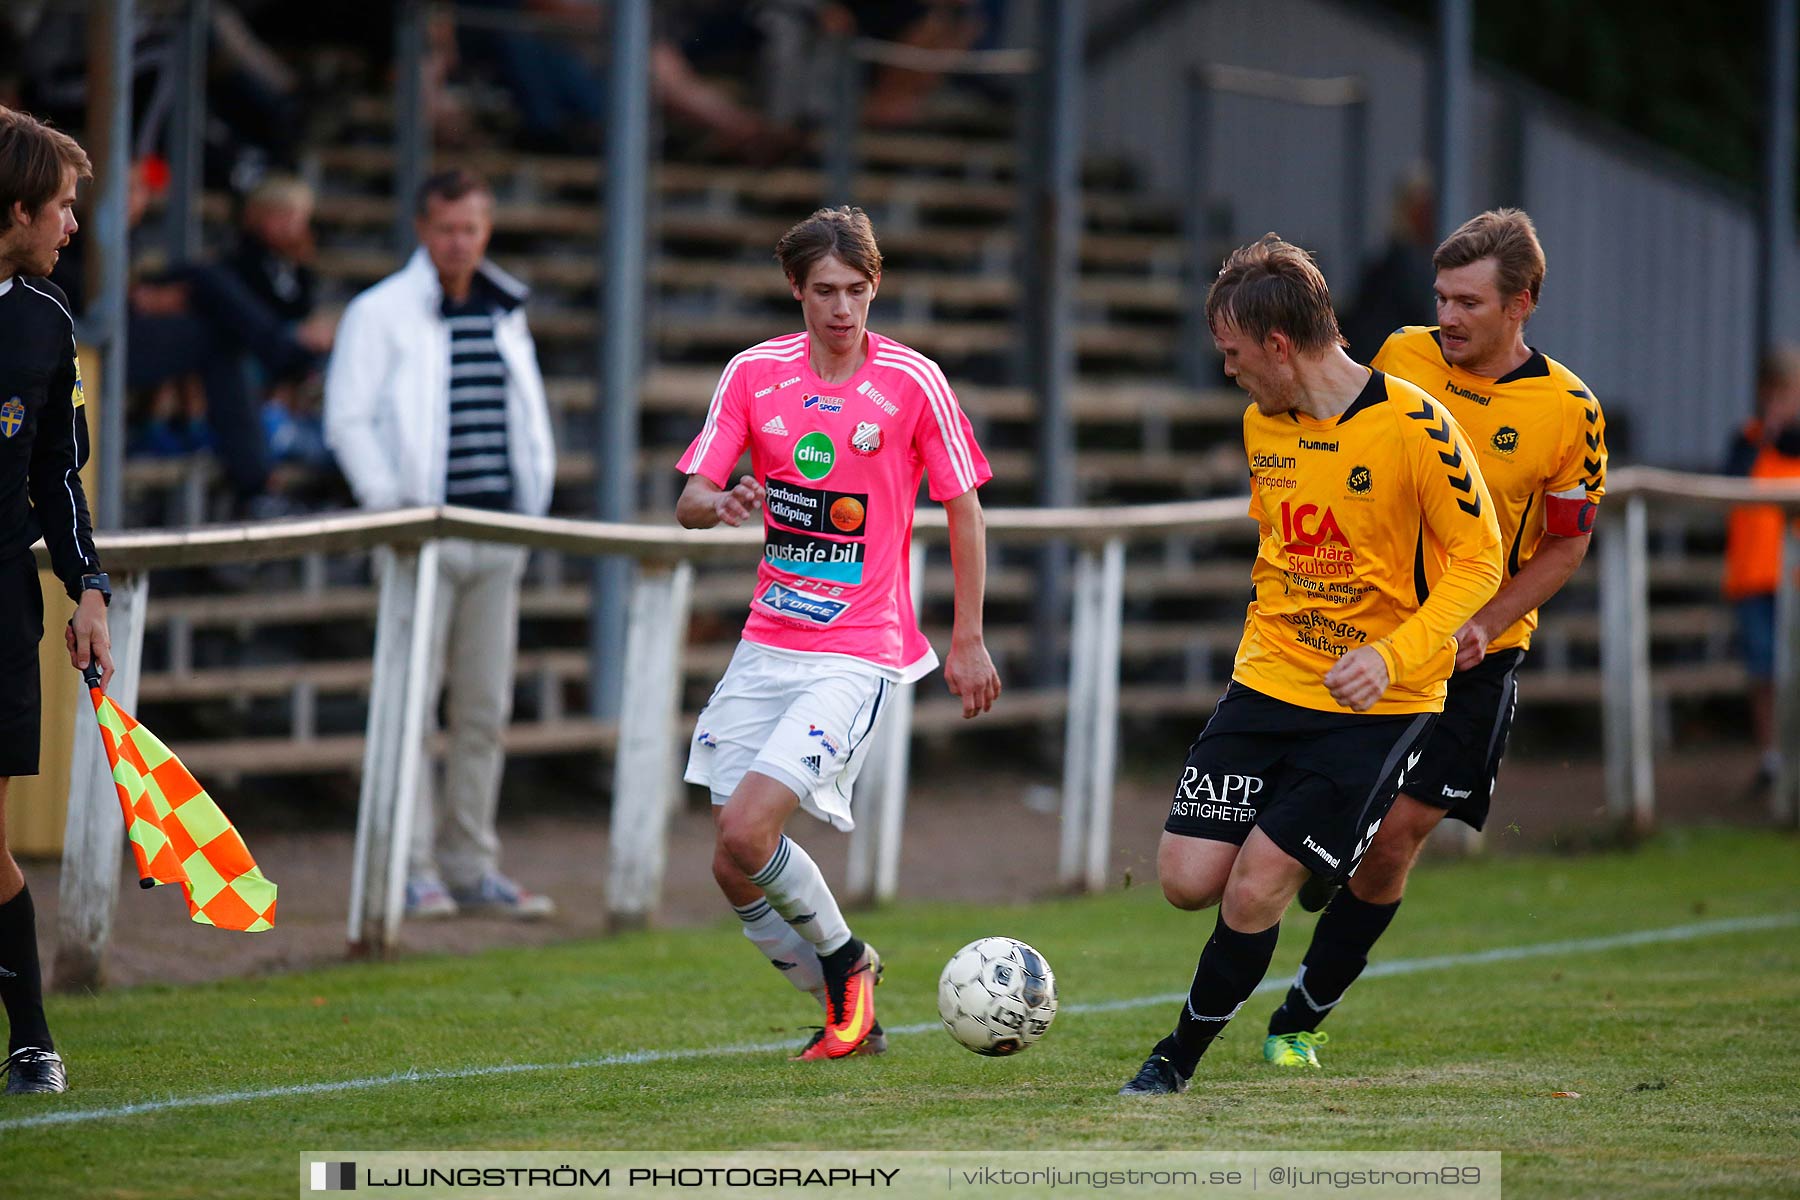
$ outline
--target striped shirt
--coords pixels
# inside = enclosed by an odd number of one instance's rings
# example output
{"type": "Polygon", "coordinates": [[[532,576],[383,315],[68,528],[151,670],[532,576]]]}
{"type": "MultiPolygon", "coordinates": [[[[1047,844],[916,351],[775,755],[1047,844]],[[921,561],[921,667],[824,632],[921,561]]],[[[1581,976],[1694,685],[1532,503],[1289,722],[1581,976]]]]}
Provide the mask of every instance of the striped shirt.
{"type": "Polygon", "coordinates": [[[478,286],[460,305],[446,300],[442,309],[450,334],[449,435],[445,494],[447,503],[506,511],[513,509],[514,489],[508,448],[505,368],[495,344],[495,307],[478,286]]]}

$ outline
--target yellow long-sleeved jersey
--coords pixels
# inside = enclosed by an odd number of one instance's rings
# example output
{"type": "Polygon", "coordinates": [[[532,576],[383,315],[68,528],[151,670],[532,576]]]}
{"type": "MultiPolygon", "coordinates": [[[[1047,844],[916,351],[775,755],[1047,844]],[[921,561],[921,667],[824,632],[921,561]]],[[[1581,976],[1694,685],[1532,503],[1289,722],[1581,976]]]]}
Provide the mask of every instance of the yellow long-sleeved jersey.
{"type": "Polygon", "coordinates": [[[1249,607],[1232,678],[1250,688],[1300,707],[1345,712],[1324,687],[1323,677],[1341,655],[1361,646],[1374,646],[1386,664],[1391,685],[1370,713],[1441,712],[1455,653],[1455,631],[1495,593],[1502,575],[1502,546],[1492,503],[1467,438],[1441,405],[1404,381],[1375,370],[1356,401],[1335,421],[1321,421],[1293,412],[1263,417],[1253,404],[1244,416],[1244,437],[1251,478],[1250,514],[1259,522],[1261,538],[1253,573],[1255,596],[1249,607]]]}
{"type": "MultiPolygon", "coordinates": [[[[1441,401],[1469,436],[1488,486],[1507,551],[1504,560],[1508,580],[1533,556],[1546,533],[1570,537],[1588,532],[1604,490],[1607,459],[1602,409],[1581,379],[1563,365],[1535,350],[1523,365],[1496,380],[1472,374],[1444,361],[1436,327],[1405,327],[1390,335],[1372,362],[1376,368],[1408,381],[1441,401]]],[[[1528,646],[1539,619],[1535,608],[1489,641],[1488,652],[1528,646]]]]}

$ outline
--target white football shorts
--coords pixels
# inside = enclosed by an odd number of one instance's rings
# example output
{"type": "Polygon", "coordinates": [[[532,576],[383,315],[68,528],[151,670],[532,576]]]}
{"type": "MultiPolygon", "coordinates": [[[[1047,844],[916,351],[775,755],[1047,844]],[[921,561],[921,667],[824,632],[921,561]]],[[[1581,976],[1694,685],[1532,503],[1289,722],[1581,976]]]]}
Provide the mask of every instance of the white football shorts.
{"type": "Polygon", "coordinates": [[[709,789],[714,805],[723,805],[751,769],[777,780],[797,793],[805,810],[843,832],[855,827],[850,808],[853,784],[871,750],[870,740],[895,685],[876,667],[837,655],[800,656],[741,641],[724,675],[697,720],[683,779],[709,789]]]}

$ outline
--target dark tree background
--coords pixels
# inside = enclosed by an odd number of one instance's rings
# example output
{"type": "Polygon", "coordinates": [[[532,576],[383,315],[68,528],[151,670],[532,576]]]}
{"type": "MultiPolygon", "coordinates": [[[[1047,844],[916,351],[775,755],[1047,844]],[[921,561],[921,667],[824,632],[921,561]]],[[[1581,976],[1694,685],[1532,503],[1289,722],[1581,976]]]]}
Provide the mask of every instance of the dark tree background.
{"type": "MultiPolygon", "coordinates": [[[[1767,4],[1761,0],[1655,3],[1630,0],[1483,0],[1473,4],[1477,60],[1519,73],[1542,87],[1633,130],[1737,184],[1760,187],[1763,96],[1766,88],[1767,4]]],[[[1429,27],[1436,17],[1434,0],[1374,0],[1381,7],[1429,27]]]]}

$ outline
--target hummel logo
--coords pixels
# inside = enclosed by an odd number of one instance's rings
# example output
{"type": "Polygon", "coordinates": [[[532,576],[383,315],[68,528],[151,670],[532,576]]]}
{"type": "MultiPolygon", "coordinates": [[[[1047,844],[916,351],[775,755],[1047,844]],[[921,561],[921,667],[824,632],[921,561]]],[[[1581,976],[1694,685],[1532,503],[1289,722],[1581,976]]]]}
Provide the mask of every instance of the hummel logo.
{"type": "Polygon", "coordinates": [[[1303,846],[1316,854],[1330,866],[1335,869],[1339,866],[1341,859],[1331,855],[1326,851],[1308,835],[1303,838],[1303,846]]]}
{"type": "Polygon", "coordinates": [[[762,432],[778,436],[788,436],[788,431],[779,413],[762,426],[762,432]]]}
{"type": "Polygon", "coordinates": [[[1409,773],[1415,767],[1422,757],[1423,749],[1410,752],[1407,759],[1407,765],[1406,769],[1409,773]]]}

